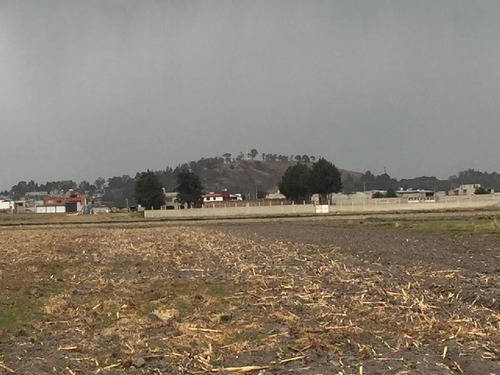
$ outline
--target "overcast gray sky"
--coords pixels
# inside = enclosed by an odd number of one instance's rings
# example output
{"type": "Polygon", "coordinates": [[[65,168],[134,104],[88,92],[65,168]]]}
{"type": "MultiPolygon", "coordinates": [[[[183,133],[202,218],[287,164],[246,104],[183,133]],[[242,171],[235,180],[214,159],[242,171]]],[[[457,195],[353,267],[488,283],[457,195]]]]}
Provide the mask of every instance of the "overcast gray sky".
{"type": "Polygon", "coordinates": [[[249,1],[71,0],[0,0],[0,161],[0,190],[23,180],[93,179],[170,166],[202,157],[245,151],[247,146],[266,152],[321,155],[345,169],[383,173],[384,165],[390,175],[398,178],[427,175],[445,178],[465,168],[499,171],[500,149],[500,1],[442,0],[249,1]]]}

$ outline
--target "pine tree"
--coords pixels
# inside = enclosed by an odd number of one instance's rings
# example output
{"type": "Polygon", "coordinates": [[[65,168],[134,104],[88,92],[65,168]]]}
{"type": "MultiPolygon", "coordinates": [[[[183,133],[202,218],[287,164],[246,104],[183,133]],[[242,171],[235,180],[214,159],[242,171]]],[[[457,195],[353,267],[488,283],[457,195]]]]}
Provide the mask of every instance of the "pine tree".
{"type": "Polygon", "coordinates": [[[176,190],[179,194],[179,201],[183,204],[187,204],[188,207],[201,206],[202,202],[203,187],[200,180],[199,176],[187,170],[182,170],[178,175],[177,179],[178,185],[176,190]]]}
{"type": "Polygon", "coordinates": [[[146,208],[150,208],[159,209],[164,203],[164,195],[162,186],[154,172],[148,170],[147,172],[142,172],[136,177],[135,188],[134,194],[136,199],[137,203],[146,208]]]}

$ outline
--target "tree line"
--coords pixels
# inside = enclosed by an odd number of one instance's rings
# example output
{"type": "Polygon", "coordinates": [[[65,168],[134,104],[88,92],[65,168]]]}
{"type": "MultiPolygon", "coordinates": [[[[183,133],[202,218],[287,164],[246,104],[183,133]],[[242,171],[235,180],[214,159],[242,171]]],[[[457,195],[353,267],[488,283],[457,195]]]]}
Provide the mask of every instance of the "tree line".
{"type": "MultiPolygon", "coordinates": [[[[357,175],[353,174],[345,174],[341,182],[343,192],[348,194],[362,191],[417,188],[439,191],[448,191],[463,184],[478,183],[487,189],[493,189],[500,192],[500,174],[477,171],[473,169],[467,169],[443,181],[433,176],[398,180],[385,173],[377,176],[370,171],[357,175]]],[[[123,175],[105,179],[101,177],[92,182],[85,180],[78,183],[72,180],[50,181],[43,183],[21,181],[8,190],[0,192],[0,196],[7,196],[18,200],[27,193],[36,191],[56,194],[66,192],[71,189],[98,199],[105,203],[112,203],[119,207],[138,204],[134,192],[136,180],[142,174],[138,172],[135,176],[123,175]]],[[[178,185],[178,175],[183,171],[188,171],[199,176],[209,173],[221,164],[247,160],[258,163],[257,157],[259,154],[256,149],[252,149],[246,156],[241,152],[234,159],[230,153],[225,153],[221,156],[203,158],[199,160],[181,164],[175,168],[167,167],[163,170],[153,172],[166,191],[173,191],[178,185]]],[[[262,153],[261,156],[264,161],[271,162],[294,162],[305,165],[297,168],[304,168],[316,163],[316,157],[309,155],[283,155],[271,153],[262,153]]],[[[310,193],[310,185],[307,191],[302,190],[292,199],[299,200],[310,193]]],[[[310,172],[294,170],[301,176],[310,172]]]]}
{"type": "Polygon", "coordinates": [[[328,194],[341,192],[342,188],[341,174],[334,164],[321,157],[316,163],[313,163],[312,167],[303,163],[299,163],[289,167],[285,172],[279,185],[280,191],[283,194],[289,199],[296,202],[308,201],[312,194],[319,194],[320,203],[326,203],[328,194]]]}
{"type": "MultiPolygon", "coordinates": [[[[148,208],[158,209],[165,204],[164,188],[156,174],[149,170],[145,172],[139,173],[136,179],[134,187],[134,197],[139,205],[148,208]]],[[[174,190],[178,193],[178,201],[186,208],[201,206],[202,202],[203,187],[198,175],[187,170],[182,170],[177,175],[177,185],[174,190]]]]}
{"type": "MultiPolygon", "coordinates": [[[[283,176],[279,185],[280,191],[289,199],[293,201],[309,200],[312,194],[318,194],[320,203],[326,203],[328,194],[340,192],[342,188],[341,175],[339,171],[333,163],[327,161],[322,157],[310,167],[310,166],[301,162],[287,168],[283,176]]],[[[155,173],[149,170],[138,175],[135,182],[134,195],[138,203],[144,207],[158,209],[164,204],[164,194],[163,187],[159,179],[155,173]]],[[[178,192],[178,199],[181,204],[188,208],[201,206],[203,189],[198,175],[191,171],[184,169],[177,176],[177,185],[174,191],[178,192]]]]}
{"type": "Polygon", "coordinates": [[[468,169],[451,176],[447,179],[441,180],[433,176],[425,176],[409,179],[398,179],[391,177],[387,172],[380,175],[374,175],[371,171],[367,171],[357,178],[352,175],[347,175],[343,182],[343,192],[347,194],[364,191],[379,190],[391,190],[415,188],[437,191],[447,191],[452,190],[464,184],[480,184],[485,188],[500,191],[500,174],[496,172],[489,173],[468,169]]]}
{"type": "MultiPolygon", "coordinates": [[[[29,192],[45,192],[56,195],[65,193],[70,190],[73,190],[83,194],[84,193],[91,197],[95,197],[105,203],[112,203],[119,207],[125,207],[128,205],[136,205],[137,201],[134,194],[135,184],[142,172],[138,172],[135,176],[126,175],[118,176],[114,176],[107,179],[100,177],[93,182],[86,180],[79,182],[71,180],[49,181],[45,183],[38,183],[34,181],[20,181],[8,190],[0,191],[0,195],[8,197],[17,200],[24,196],[29,192]]],[[[153,172],[166,191],[174,191],[178,184],[177,177],[183,171],[189,171],[199,176],[208,171],[217,168],[220,164],[227,163],[239,162],[243,160],[252,160],[257,162],[256,158],[260,154],[254,147],[246,156],[241,152],[235,157],[231,157],[231,153],[226,153],[221,156],[201,158],[197,161],[192,161],[188,163],[183,163],[174,168],[168,166],[163,170],[159,170],[153,172]]],[[[293,159],[293,155],[288,156],[273,154],[263,154],[263,160],[270,161],[288,161],[293,159]]],[[[307,157],[311,160],[315,160],[315,156],[302,155],[307,157]]]]}
{"type": "MultiPolygon", "coordinates": [[[[314,162],[318,159],[314,155],[310,155],[304,154],[303,155],[295,154],[288,155],[272,153],[261,153],[261,157],[262,161],[271,162],[292,162],[292,161],[308,163],[310,162],[314,162]]],[[[259,152],[255,149],[251,149],[247,154],[240,152],[234,156],[230,153],[226,153],[222,154],[222,158],[225,163],[238,162],[244,160],[258,160],[259,152]]]]}

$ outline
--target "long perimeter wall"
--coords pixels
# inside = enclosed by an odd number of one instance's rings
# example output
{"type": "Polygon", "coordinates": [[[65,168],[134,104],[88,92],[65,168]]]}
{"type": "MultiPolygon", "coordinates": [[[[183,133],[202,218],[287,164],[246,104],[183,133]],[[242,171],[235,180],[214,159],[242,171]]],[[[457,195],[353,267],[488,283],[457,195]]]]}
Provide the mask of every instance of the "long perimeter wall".
{"type": "MultiPolygon", "coordinates": [[[[346,199],[338,200],[328,207],[328,213],[357,212],[380,212],[412,210],[441,210],[446,209],[469,208],[494,207],[500,208],[500,194],[492,194],[494,195],[474,196],[457,196],[441,197],[438,201],[409,203],[404,199],[395,198],[387,199],[346,199]]],[[[217,217],[266,216],[285,216],[305,214],[315,214],[317,211],[317,206],[309,204],[301,204],[297,205],[259,206],[227,207],[209,207],[194,209],[172,210],[148,210],[144,211],[145,218],[194,218],[217,217]]]]}

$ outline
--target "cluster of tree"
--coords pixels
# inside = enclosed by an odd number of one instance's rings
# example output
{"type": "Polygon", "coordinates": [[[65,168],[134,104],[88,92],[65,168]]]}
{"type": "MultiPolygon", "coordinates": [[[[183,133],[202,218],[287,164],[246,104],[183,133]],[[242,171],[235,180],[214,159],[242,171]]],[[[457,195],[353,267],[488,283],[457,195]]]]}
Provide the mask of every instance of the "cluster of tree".
{"type": "Polygon", "coordinates": [[[492,190],[491,188],[486,188],[482,186],[476,188],[474,194],[479,195],[487,194],[491,194],[492,190]]]}
{"type": "MultiPolygon", "coordinates": [[[[52,181],[40,184],[33,181],[22,181],[12,187],[11,189],[0,192],[0,195],[12,197],[14,199],[19,199],[27,193],[36,191],[57,194],[73,190],[92,196],[98,196],[105,202],[113,202],[120,207],[137,204],[134,194],[135,181],[139,174],[134,177],[127,175],[112,177],[106,180],[100,177],[96,179],[93,183],[85,180],[78,183],[72,180],[52,181]]],[[[222,154],[222,156],[203,158],[199,160],[181,164],[175,168],[167,167],[163,170],[153,172],[167,191],[173,191],[177,185],[177,177],[180,172],[186,170],[201,176],[208,171],[215,170],[219,165],[224,163],[241,162],[246,159],[253,160],[257,163],[256,159],[259,153],[254,147],[246,156],[242,151],[235,158],[229,153],[222,154]]],[[[267,162],[289,162],[293,161],[307,163],[316,161],[316,157],[307,155],[284,155],[272,153],[262,153],[262,161],[267,162]]]]}
{"type": "Polygon", "coordinates": [[[32,180],[28,182],[22,181],[11,187],[10,191],[4,191],[0,193],[7,196],[7,195],[15,199],[19,199],[27,193],[32,192],[49,192],[60,191],[77,190],[79,185],[73,180],[53,181],[47,182],[43,184],[38,184],[32,180]]]}
{"type": "Polygon", "coordinates": [[[288,162],[293,161],[307,163],[314,162],[316,161],[316,157],[312,155],[310,155],[310,156],[306,154],[302,155],[291,155],[289,156],[285,155],[269,154],[263,153],[262,156],[262,160],[265,161],[273,162],[277,161],[282,162],[288,162]]]}
{"type": "Polygon", "coordinates": [[[473,169],[469,169],[461,172],[457,175],[451,176],[445,180],[441,180],[433,176],[429,177],[425,176],[411,179],[404,179],[398,180],[391,177],[386,173],[379,175],[375,175],[368,171],[357,178],[349,175],[343,180],[344,192],[348,194],[357,191],[384,190],[388,191],[390,189],[396,190],[400,188],[406,189],[411,188],[417,188],[438,191],[448,191],[464,184],[480,184],[487,189],[500,190],[500,175],[496,172],[490,173],[477,171],[473,169]]]}
{"type": "Polygon", "coordinates": [[[28,182],[24,181],[21,181],[15,185],[8,191],[6,190],[0,193],[2,195],[9,196],[14,199],[18,199],[22,197],[27,193],[34,192],[44,192],[56,194],[63,193],[72,190],[92,195],[99,192],[103,193],[107,181],[100,177],[92,184],[85,180],[79,183],[72,180],[52,181],[40,184],[35,182],[32,180],[28,182]]]}
{"type": "MultiPolygon", "coordinates": [[[[139,173],[133,178],[127,175],[109,178],[102,197],[103,202],[112,202],[119,207],[125,207],[127,204],[133,206],[137,204],[144,205],[136,199],[135,190],[135,184],[137,179],[145,173],[149,173],[154,174],[163,188],[168,192],[175,191],[179,184],[178,177],[183,171],[187,171],[195,175],[199,176],[206,171],[215,168],[224,162],[223,158],[220,157],[202,158],[200,160],[182,164],[174,168],[167,167],[163,170],[139,173]]],[[[144,206],[150,207],[150,204],[144,206]]]]}
{"type": "Polygon", "coordinates": [[[164,203],[164,194],[163,187],[154,172],[148,170],[145,172],[139,173],[135,179],[134,190],[134,195],[137,203],[144,207],[149,208],[159,209],[164,203]]]}
{"type": "Polygon", "coordinates": [[[279,185],[280,191],[289,199],[296,202],[300,202],[309,199],[312,194],[319,194],[320,199],[320,203],[326,202],[328,194],[340,192],[342,189],[341,174],[334,164],[321,157],[319,160],[310,167],[307,164],[299,163],[289,167],[285,172],[279,185]]]}
{"type": "MultiPolygon", "coordinates": [[[[277,162],[275,161],[284,162],[289,162],[294,161],[306,163],[312,162],[316,162],[316,157],[312,155],[306,155],[308,154],[300,155],[285,155],[273,153],[261,153],[262,161],[271,162],[277,162]]],[[[243,152],[239,152],[234,158],[231,153],[224,153],[222,156],[223,161],[226,163],[237,162],[245,160],[245,155],[243,152]]],[[[258,150],[254,148],[250,150],[250,152],[246,154],[247,160],[256,160],[258,154],[259,154],[258,150]]]]}
{"type": "MultiPolygon", "coordinates": [[[[137,203],[144,207],[148,208],[159,209],[164,203],[164,188],[155,172],[149,171],[140,173],[136,176],[134,190],[134,196],[137,203]]],[[[202,202],[203,187],[199,178],[196,174],[187,170],[182,170],[177,175],[177,186],[174,190],[178,192],[178,201],[187,208],[201,206],[202,202]]]]}
{"type": "Polygon", "coordinates": [[[180,203],[187,206],[187,208],[193,207],[197,207],[201,206],[202,202],[203,187],[200,180],[199,176],[196,174],[187,170],[183,170],[178,174],[177,179],[178,186],[177,184],[176,190],[178,193],[178,199],[180,203]]]}
{"type": "MultiPolygon", "coordinates": [[[[305,175],[310,174],[320,159],[316,163],[316,157],[309,155],[286,155],[271,153],[261,153],[262,161],[256,160],[260,152],[252,148],[246,156],[242,151],[235,158],[229,153],[225,153],[221,156],[204,158],[199,160],[181,164],[175,168],[167,167],[163,170],[142,173],[153,173],[166,191],[174,191],[179,185],[178,176],[184,171],[197,175],[202,181],[213,180],[214,176],[222,177],[226,187],[241,192],[255,192],[255,196],[262,197],[265,193],[262,185],[257,186],[256,180],[247,174],[240,174],[236,183],[227,178],[230,172],[219,166],[225,163],[231,163],[231,169],[234,162],[246,165],[246,159],[252,160],[248,163],[249,169],[265,170],[269,175],[275,166],[270,166],[266,170],[264,162],[297,162],[284,175],[290,174],[298,182],[294,185],[287,186],[287,179],[281,181],[283,193],[289,187],[291,199],[298,201],[306,199],[313,193],[321,192],[311,185],[311,179],[305,175]],[[312,168],[307,167],[310,163],[314,163],[312,168]]],[[[349,193],[360,191],[417,188],[439,191],[447,191],[464,184],[479,183],[487,190],[492,189],[500,192],[500,176],[497,172],[489,173],[469,169],[443,180],[432,177],[422,177],[397,180],[386,173],[375,175],[369,171],[362,174],[347,174],[342,181],[343,193],[349,193]]],[[[39,191],[55,194],[64,193],[71,189],[120,207],[132,206],[137,204],[135,192],[136,180],[143,175],[139,173],[134,177],[127,175],[112,177],[106,180],[100,177],[92,183],[85,180],[78,183],[72,180],[52,181],[41,183],[21,181],[9,190],[3,191],[0,195],[19,199],[29,192],[39,191]]],[[[197,204],[195,199],[189,204],[197,204]]],[[[269,184],[275,184],[272,180],[269,184]]]]}
{"type": "Polygon", "coordinates": [[[381,198],[393,198],[397,197],[397,195],[394,189],[390,188],[384,193],[379,191],[375,192],[372,194],[372,198],[376,199],[381,198]]]}
{"type": "Polygon", "coordinates": [[[459,172],[458,176],[451,176],[449,180],[450,180],[454,187],[458,186],[462,184],[474,184],[472,183],[480,184],[484,187],[488,189],[493,189],[496,191],[500,191],[500,174],[496,172],[491,173],[485,172],[477,171],[473,169],[469,169],[464,171],[459,172]]]}

